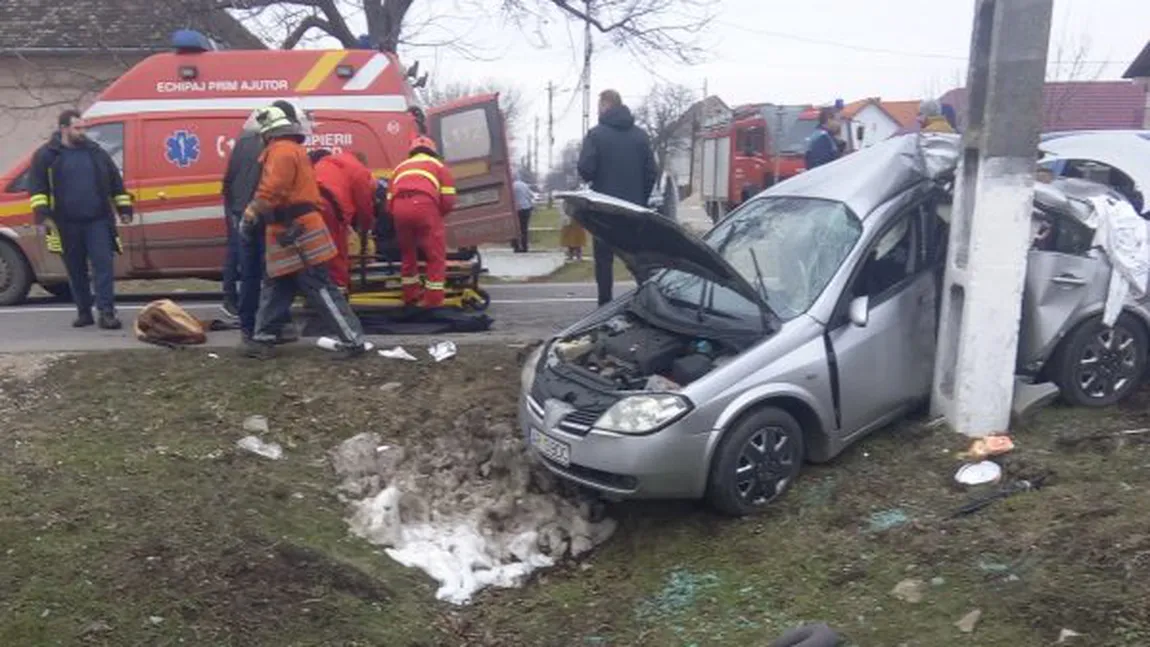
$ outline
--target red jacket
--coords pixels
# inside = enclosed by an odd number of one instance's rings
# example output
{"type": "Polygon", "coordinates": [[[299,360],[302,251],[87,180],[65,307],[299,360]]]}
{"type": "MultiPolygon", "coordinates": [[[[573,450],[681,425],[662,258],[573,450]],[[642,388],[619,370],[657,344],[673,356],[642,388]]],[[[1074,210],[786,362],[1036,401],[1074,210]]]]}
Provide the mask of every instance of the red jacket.
{"type": "Polygon", "coordinates": [[[360,232],[367,232],[373,228],[375,211],[374,205],[376,181],[371,171],[351,153],[340,153],[327,156],[318,161],[315,166],[316,179],[322,194],[326,193],[334,199],[341,221],[347,224],[355,223],[360,232]]]}
{"type": "Polygon", "coordinates": [[[418,153],[398,164],[388,185],[388,197],[389,211],[395,197],[403,193],[422,193],[438,201],[441,216],[445,216],[454,208],[456,201],[456,190],[453,176],[447,166],[436,158],[426,154],[418,153]]]}

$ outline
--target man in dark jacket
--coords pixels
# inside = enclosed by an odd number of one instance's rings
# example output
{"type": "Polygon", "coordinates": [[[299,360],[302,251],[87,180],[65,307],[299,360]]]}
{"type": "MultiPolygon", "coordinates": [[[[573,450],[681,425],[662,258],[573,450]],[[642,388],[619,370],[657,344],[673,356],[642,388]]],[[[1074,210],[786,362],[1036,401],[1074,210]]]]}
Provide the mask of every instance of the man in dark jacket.
{"type": "MultiPolygon", "coordinates": [[[[249,238],[239,236],[239,224],[244,211],[253,199],[262,173],[262,169],[259,159],[264,149],[264,143],[256,127],[246,127],[237,138],[226,168],[222,190],[228,225],[229,238],[235,236],[240,276],[238,300],[235,304],[238,313],[242,333],[246,340],[253,335],[260,298],[260,290],[264,275],[264,234],[261,223],[249,238]]],[[[283,110],[292,121],[298,122],[298,116],[293,105],[286,101],[276,101],[272,105],[283,110]]],[[[294,334],[291,330],[281,334],[282,341],[290,341],[294,334]]],[[[225,309],[228,305],[227,285],[225,281],[225,309]]],[[[228,271],[225,266],[225,279],[228,271]]]]}
{"type": "Polygon", "coordinates": [[[130,196],[126,193],[122,177],[111,156],[100,146],[86,137],[85,125],[78,110],[67,110],[58,119],[59,131],[35,153],[30,167],[29,182],[30,203],[38,225],[53,224],[59,233],[62,253],[78,315],[73,324],[74,328],[96,324],[93,314],[92,277],[95,284],[95,304],[99,313],[99,327],[112,330],[122,328],[114,309],[114,259],[118,246],[114,210],[124,224],[132,222],[133,212],[130,196]]]}
{"type": "MultiPolygon", "coordinates": [[[[634,117],[628,107],[623,104],[620,94],[614,90],[605,90],[599,96],[599,124],[588,132],[584,140],[578,163],[578,171],[583,180],[589,183],[593,190],[646,207],[652,189],[658,177],[658,170],[648,135],[635,125],[634,117]]],[[[595,269],[599,305],[612,301],[614,253],[604,241],[596,240],[594,245],[595,269]]]]}
{"type": "Polygon", "coordinates": [[[837,138],[842,128],[834,112],[831,108],[822,108],[818,114],[819,126],[808,140],[808,147],[805,155],[806,169],[810,170],[839,159],[845,145],[837,138]]]}

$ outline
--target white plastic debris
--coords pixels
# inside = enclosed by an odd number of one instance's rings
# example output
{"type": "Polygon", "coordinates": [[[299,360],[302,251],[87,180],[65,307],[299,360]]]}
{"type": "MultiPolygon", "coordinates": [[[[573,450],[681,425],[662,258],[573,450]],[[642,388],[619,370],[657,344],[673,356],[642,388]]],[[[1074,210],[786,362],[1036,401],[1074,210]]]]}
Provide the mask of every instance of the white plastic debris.
{"type": "Polygon", "coordinates": [[[436,362],[441,362],[456,356],[457,352],[457,347],[453,342],[447,341],[432,344],[427,351],[436,362]]]}
{"type": "Polygon", "coordinates": [[[212,352],[214,353],[208,353],[208,357],[212,359],[219,359],[220,356],[216,353],[212,352]]]}
{"type": "Polygon", "coordinates": [[[389,350],[380,350],[379,355],[383,358],[400,360],[413,362],[418,361],[416,357],[412,355],[401,346],[397,346],[389,350]]]}
{"type": "Polygon", "coordinates": [[[1084,636],[1084,635],[1073,630],[1063,628],[1060,633],[1057,644],[1065,644],[1070,643],[1072,639],[1084,636]]]}
{"type": "Polygon", "coordinates": [[[280,460],[283,456],[283,448],[277,443],[267,443],[255,436],[247,436],[236,442],[239,448],[273,460],[280,460]]]}
{"type": "MultiPolygon", "coordinates": [[[[343,344],[339,339],[326,336],[322,336],[316,340],[316,346],[323,350],[333,352],[341,350],[343,348],[343,344]]],[[[374,349],[374,344],[369,341],[365,343],[365,347],[368,352],[374,349]]]]}
{"type": "Polygon", "coordinates": [[[957,482],[964,485],[980,485],[994,483],[998,482],[1001,478],[1002,474],[1002,469],[998,464],[991,461],[983,461],[978,463],[969,463],[962,466],[958,471],[955,476],[957,482]]]}
{"type": "Polygon", "coordinates": [[[1146,295],[1147,284],[1150,279],[1150,239],[1146,222],[1127,201],[1108,196],[1089,199],[1098,217],[1099,224],[1095,237],[1095,245],[1100,246],[1109,258],[1112,268],[1107,297],[1104,308],[1103,323],[1108,326],[1113,326],[1129,297],[1140,299],[1146,295]]]}
{"type": "Polygon", "coordinates": [[[652,375],[648,380],[646,384],[646,390],[655,391],[668,391],[673,392],[678,391],[683,387],[673,381],[660,375],[652,375]]]}
{"type": "Polygon", "coordinates": [[[267,418],[261,415],[254,415],[248,417],[243,424],[243,430],[251,434],[263,434],[269,432],[269,426],[267,418]]]}

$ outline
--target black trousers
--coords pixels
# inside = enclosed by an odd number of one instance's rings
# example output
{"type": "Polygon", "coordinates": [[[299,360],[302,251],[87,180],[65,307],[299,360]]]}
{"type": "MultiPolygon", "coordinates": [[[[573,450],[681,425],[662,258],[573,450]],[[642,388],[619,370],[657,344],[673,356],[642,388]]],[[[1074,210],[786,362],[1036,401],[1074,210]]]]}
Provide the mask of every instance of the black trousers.
{"type": "Polygon", "coordinates": [[[596,238],[593,245],[594,249],[595,276],[598,289],[598,302],[601,307],[613,300],[613,282],[614,254],[610,246],[596,238]]]}
{"type": "Polygon", "coordinates": [[[516,251],[523,252],[528,252],[529,230],[529,222],[533,212],[532,209],[517,210],[520,228],[519,239],[513,242],[513,247],[516,251]]]}

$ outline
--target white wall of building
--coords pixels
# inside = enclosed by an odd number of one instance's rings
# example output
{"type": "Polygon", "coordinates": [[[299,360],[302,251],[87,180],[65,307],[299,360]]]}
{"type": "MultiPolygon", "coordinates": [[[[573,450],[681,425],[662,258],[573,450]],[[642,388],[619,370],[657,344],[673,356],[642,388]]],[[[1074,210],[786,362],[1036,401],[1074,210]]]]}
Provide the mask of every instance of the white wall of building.
{"type": "Polygon", "coordinates": [[[845,125],[849,127],[849,142],[853,149],[867,148],[887,139],[897,133],[900,128],[899,124],[878,106],[872,104],[864,107],[845,125]],[[863,137],[861,143],[858,139],[858,130],[861,126],[863,130],[863,137]]]}

